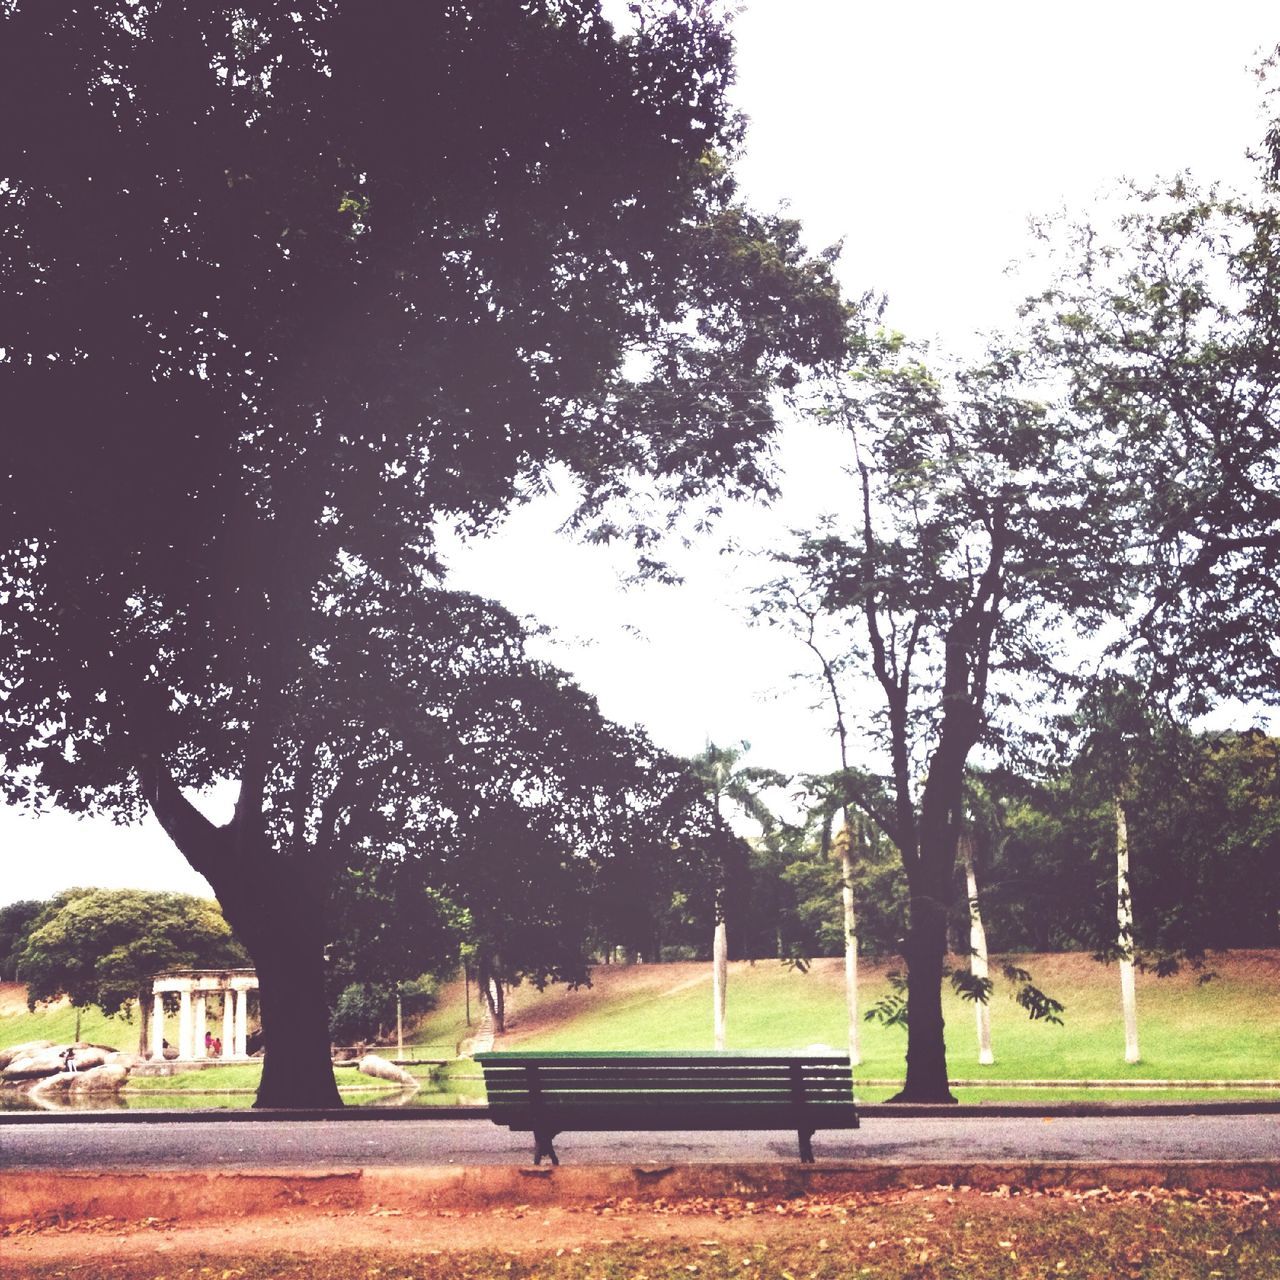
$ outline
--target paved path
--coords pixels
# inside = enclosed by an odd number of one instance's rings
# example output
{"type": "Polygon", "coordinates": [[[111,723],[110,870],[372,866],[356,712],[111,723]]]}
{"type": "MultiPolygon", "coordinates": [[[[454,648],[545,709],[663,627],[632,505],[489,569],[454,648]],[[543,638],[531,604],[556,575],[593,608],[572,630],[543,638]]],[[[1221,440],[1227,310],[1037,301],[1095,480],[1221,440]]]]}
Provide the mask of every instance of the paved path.
{"type": "MultiPolygon", "coordinates": [[[[478,1119],[440,1121],[283,1121],[206,1124],[178,1121],[161,1124],[92,1123],[8,1124],[0,1127],[0,1169],[136,1169],[397,1167],[528,1164],[532,1140],[478,1119]]],[[[1063,1161],[1134,1161],[1280,1159],[1280,1114],[1242,1116],[1034,1118],[867,1118],[858,1132],[820,1132],[813,1141],[818,1159],[890,1162],[1004,1160],[1063,1161]]],[[[563,1134],[555,1143],[565,1165],[795,1160],[794,1134],[730,1134],[713,1132],[681,1134],[563,1134]]]]}

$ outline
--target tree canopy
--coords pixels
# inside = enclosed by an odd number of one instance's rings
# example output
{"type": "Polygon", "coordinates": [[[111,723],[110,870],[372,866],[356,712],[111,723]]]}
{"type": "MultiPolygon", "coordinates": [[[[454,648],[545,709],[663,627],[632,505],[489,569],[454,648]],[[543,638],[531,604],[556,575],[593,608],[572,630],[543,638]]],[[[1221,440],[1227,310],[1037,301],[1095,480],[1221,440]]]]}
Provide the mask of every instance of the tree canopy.
{"type": "Polygon", "coordinates": [[[631,31],[616,33],[593,0],[483,0],[469,4],[229,3],[15,0],[0,12],[0,108],[9,124],[0,143],[0,388],[11,429],[0,481],[0,746],[6,799],[132,817],[147,804],[215,892],[258,967],[268,1055],[260,1103],[337,1105],[328,1064],[321,953],[334,812],[370,802],[375,774],[395,777],[394,749],[368,746],[359,729],[412,673],[389,665],[349,723],[321,701],[333,637],[378,631],[377,609],[419,599],[412,623],[439,639],[437,676],[466,661],[468,606],[428,587],[441,523],[475,532],[563,469],[582,487],[581,520],[647,548],[657,526],[618,508],[637,476],[663,507],[769,489],[770,388],[842,350],[850,317],[831,278],[831,255],[808,256],[794,221],[752,213],[737,200],[731,169],[744,124],[727,103],[733,41],[716,6],[641,3],[631,31]],[[234,820],[215,829],[183,794],[225,776],[241,781],[234,820]]]}
{"type": "Polygon", "coordinates": [[[246,956],[215,903],[186,894],[137,890],[83,889],[60,894],[47,904],[28,934],[19,961],[20,978],[26,983],[29,1007],[65,996],[77,1007],[97,1006],[107,1016],[136,1009],[143,1025],[153,976],[172,968],[210,968],[245,964],[246,956]]]}
{"type": "Polygon", "coordinates": [[[1233,196],[1184,176],[1132,190],[1114,221],[1047,224],[1044,233],[1058,272],[1052,285],[1028,304],[1036,359],[1064,383],[1071,410],[1088,429],[1113,438],[1118,477],[1137,498],[1130,557],[1143,574],[1143,603],[1133,626],[1134,646],[1155,675],[1155,687],[1167,696],[1189,696],[1198,711],[1224,695],[1275,701],[1280,684],[1280,382],[1280,183],[1280,133],[1274,127],[1259,165],[1258,189],[1248,196],[1233,196]]]}

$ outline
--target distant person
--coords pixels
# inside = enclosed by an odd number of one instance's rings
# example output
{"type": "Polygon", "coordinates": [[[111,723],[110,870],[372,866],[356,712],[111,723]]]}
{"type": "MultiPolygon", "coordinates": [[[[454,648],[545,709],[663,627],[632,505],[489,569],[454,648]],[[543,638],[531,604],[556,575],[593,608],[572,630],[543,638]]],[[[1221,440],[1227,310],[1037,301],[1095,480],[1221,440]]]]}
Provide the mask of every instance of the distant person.
{"type": "Polygon", "coordinates": [[[206,1056],[211,1056],[213,1051],[214,1037],[210,1031],[206,1031],[205,1036],[205,1050],[206,1056]]]}
{"type": "Polygon", "coordinates": [[[59,1056],[63,1064],[64,1070],[70,1073],[75,1074],[77,1070],[75,1060],[75,1048],[69,1045],[59,1056]]]}
{"type": "Polygon", "coordinates": [[[218,1037],[213,1038],[213,1047],[212,1052],[214,1057],[221,1057],[223,1052],[223,1047],[221,1039],[218,1037]]]}

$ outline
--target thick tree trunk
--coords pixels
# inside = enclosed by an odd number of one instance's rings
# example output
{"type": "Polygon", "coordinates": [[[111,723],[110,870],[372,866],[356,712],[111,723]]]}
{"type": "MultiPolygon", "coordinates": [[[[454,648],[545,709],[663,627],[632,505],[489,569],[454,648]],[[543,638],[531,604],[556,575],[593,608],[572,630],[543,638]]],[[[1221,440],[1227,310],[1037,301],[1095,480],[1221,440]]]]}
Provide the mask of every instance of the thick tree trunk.
{"type": "Polygon", "coordinates": [[[278,944],[265,942],[251,948],[259,983],[259,1006],[265,1045],[263,1072],[255,1108],[342,1107],[333,1074],[328,1029],[328,1011],[324,995],[323,945],[316,931],[304,928],[284,930],[278,944]]]}
{"type": "MultiPolygon", "coordinates": [[[[971,843],[967,836],[961,838],[960,849],[965,872],[970,924],[970,971],[976,979],[986,979],[989,975],[989,963],[986,936],[981,915],[971,843]]],[[[979,1058],[979,1065],[994,1065],[994,1058],[992,1049],[989,999],[975,1002],[979,1058]]]]}
{"type": "Polygon", "coordinates": [[[257,976],[265,1053],[263,1076],[255,1103],[257,1107],[322,1109],[342,1107],[332,1068],[324,987],[323,940],[320,897],[305,868],[289,861],[262,837],[247,830],[245,821],[260,822],[260,814],[239,812],[228,826],[215,827],[188,802],[163,766],[145,760],[140,768],[143,789],[161,825],[190,864],[208,880],[228,922],[253,959],[257,976]]]}
{"type": "Polygon", "coordinates": [[[714,1047],[717,1051],[725,1050],[727,1041],[727,961],[728,951],[726,922],[722,918],[715,925],[713,941],[713,1001],[714,1047]]]}
{"type": "Polygon", "coordinates": [[[1133,913],[1130,889],[1129,852],[1126,817],[1122,800],[1118,794],[1114,801],[1117,853],[1117,934],[1125,1044],[1125,1062],[1133,1065],[1140,1061],[1135,985],[1133,913]]]}
{"type": "Polygon", "coordinates": [[[888,1101],[919,1103],[954,1103],[958,1100],[950,1092],[945,1050],[942,1004],[942,984],[946,947],[946,909],[941,894],[919,892],[913,888],[910,899],[910,924],[906,947],[908,970],[908,1045],[906,1059],[907,1071],[903,1089],[888,1101]]]}

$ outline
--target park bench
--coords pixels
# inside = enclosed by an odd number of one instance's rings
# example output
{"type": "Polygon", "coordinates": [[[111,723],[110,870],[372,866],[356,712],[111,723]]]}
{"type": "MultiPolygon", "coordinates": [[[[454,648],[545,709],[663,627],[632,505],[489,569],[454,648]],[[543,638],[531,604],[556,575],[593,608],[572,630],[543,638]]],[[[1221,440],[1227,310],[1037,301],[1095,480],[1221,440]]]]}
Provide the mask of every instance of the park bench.
{"type": "Polygon", "coordinates": [[[650,1053],[646,1052],[595,1053],[587,1052],[544,1053],[488,1052],[474,1055],[483,1068],[491,1120],[512,1130],[534,1133],[536,1165],[544,1155],[559,1164],[552,1142],[559,1132],[653,1130],[671,1131],[795,1129],[802,1163],[813,1163],[811,1137],[817,1129],[859,1127],[848,1056],[829,1054],[650,1053]]]}

